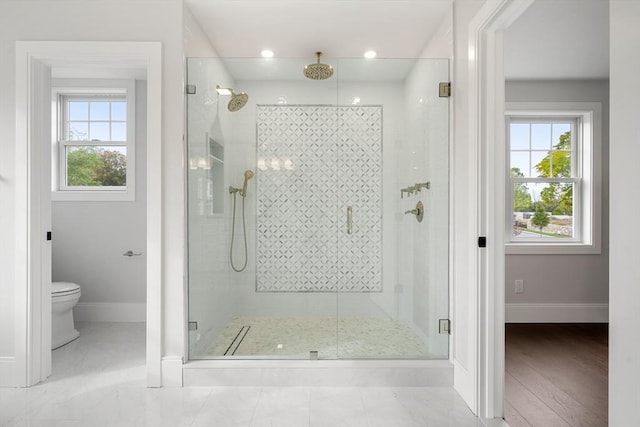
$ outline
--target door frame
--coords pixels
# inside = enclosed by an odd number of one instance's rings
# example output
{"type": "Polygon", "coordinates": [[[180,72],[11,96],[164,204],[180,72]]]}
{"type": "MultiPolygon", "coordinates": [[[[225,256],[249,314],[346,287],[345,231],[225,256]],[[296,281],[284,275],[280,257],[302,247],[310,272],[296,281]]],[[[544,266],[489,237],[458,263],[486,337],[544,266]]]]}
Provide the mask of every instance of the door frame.
{"type": "Polygon", "coordinates": [[[472,168],[469,173],[478,182],[474,192],[469,192],[470,206],[477,206],[476,236],[487,236],[486,248],[477,250],[476,292],[477,322],[477,388],[476,392],[477,416],[490,422],[500,422],[504,415],[504,374],[505,352],[504,332],[505,306],[505,252],[504,248],[506,208],[505,203],[505,118],[505,80],[503,62],[503,33],[535,0],[487,0],[469,24],[468,54],[469,116],[469,143],[472,168]]]}
{"type": "Polygon", "coordinates": [[[70,41],[61,42],[17,41],[16,46],[16,100],[15,157],[16,207],[16,232],[15,331],[15,378],[11,381],[16,386],[29,387],[46,379],[50,374],[51,357],[50,340],[51,321],[50,292],[45,288],[50,281],[40,276],[44,261],[47,226],[45,222],[50,220],[50,205],[42,207],[41,203],[47,203],[42,193],[51,191],[50,169],[41,167],[43,162],[50,162],[50,150],[45,142],[50,140],[50,121],[43,124],[46,109],[50,109],[50,68],[61,64],[134,63],[146,69],[147,85],[147,158],[146,250],[147,258],[146,271],[147,287],[146,310],[146,371],[147,387],[158,387],[162,385],[161,367],[162,241],[161,128],[162,118],[161,71],[162,47],[160,42],[104,42],[70,41]]]}

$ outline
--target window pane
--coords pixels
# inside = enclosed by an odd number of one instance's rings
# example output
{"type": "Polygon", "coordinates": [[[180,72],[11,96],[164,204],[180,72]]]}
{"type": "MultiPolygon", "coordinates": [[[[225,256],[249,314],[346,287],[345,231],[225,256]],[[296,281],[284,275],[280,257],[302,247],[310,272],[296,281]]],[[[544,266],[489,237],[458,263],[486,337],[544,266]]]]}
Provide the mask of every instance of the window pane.
{"type": "Polygon", "coordinates": [[[512,123],[510,127],[510,146],[512,150],[530,150],[529,143],[529,123],[512,123]]]}
{"type": "Polygon", "coordinates": [[[553,133],[553,139],[552,143],[554,147],[558,145],[558,143],[562,142],[560,149],[571,150],[570,134],[571,130],[571,123],[564,123],[560,124],[556,123],[552,125],[553,133]],[[566,135],[562,138],[561,142],[561,135],[566,135]]]}
{"type": "Polygon", "coordinates": [[[118,123],[119,122],[111,122],[111,141],[127,141],[127,134],[126,123],[122,122],[118,123]]]}
{"type": "Polygon", "coordinates": [[[66,179],[68,187],[79,186],[110,187],[120,187],[126,185],[126,146],[67,146],[66,151],[67,173],[66,179]]]}
{"type": "Polygon", "coordinates": [[[92,140],[109,141],[111,137],[110,136],[110,128],[108,122],[90,122],[90,139],[92,140]]]}
{"type": "Polygon", "coordinates": [[[120,121],[126,121],[126,102],[112,102],[111,105],[111,120],[120,121]]]}
{"type": "Polygon", "coordinates": [[[68,104],[69,116],[68,120],[73,121],[79,121],[88,120],[88,102],[69,101],[68,104]]]}
{"type": "Polygon", "coordinates": [[[555,150],[550,153],[551,159],[551,163],[552,167],[551,174],[554,177],[566,177],[568,178],[572,176],[571,159],[571,151],[561,151],[555,150]]]}
{"type": "Polygon", "coordinates": [[[549,159],[547,151],[532,151],[531,154],[532,172],[531,176],[542,177],[549,177],[549,159]],[[547,161],[545,162],[545,158],[547,161]]]}
{"type": "Polygon", "coordinates": [[[511,161],[510,166],[512,173],[512,175],[516,176],[531,177],[530,169],[529,156],[529,152],[527,151],[525,152],[511,152],[511,161]]]}
{"type": "Polygon", "coordinates": [[[110,120],[109,111],[109,102],[90,102],[90,120],[110,120]]]}
{"type": "Polygon", "coordinates": [[[572,160],[570,151],[562,151],[555,150],[548,152],[532,152],[532,156],[535,170],[539,177],[572,177],[572,171],[571,162],[572,160]]]}
{"type": "Polygon", "coordinates": [[[88,122],[69,122],[68,139],[77,141],[80,140],[88,140],[89,133],[88,130],[88,122]]]}
{"type": "Polygon", "coordinates": [[[536,150],[551,150],[551,124],[547,123],[543,124],[536,123],[531,125],[531,149],[536,150]]]}
{"type": "Polygon", "coordinates": [[[542,184],[526,183],[514,183],[512,193],[513,204],[512,209],[513,226],[512,233],[513,238],[532,240],[554,240],[570,238],[574,237],[573,216],[573,184],[547,183],[542,184]]]}

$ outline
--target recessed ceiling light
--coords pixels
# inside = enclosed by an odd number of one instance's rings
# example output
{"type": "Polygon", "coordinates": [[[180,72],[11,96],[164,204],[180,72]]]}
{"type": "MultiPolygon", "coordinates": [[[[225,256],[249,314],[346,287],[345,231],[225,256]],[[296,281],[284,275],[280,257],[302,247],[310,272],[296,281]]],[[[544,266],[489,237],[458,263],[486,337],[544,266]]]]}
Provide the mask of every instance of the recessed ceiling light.
{"type": "Polygon", "coordinates": [[[364,52],[364,57],[368,59],[376,58],[377,54],[375,51],[371,50],[364,52]]]}
{"type": "Polygon", "coordinates": [[[261,56],[265,58],[271,58],[274,56],[274,52],[273,51],[268,49],[265,49],[261,51],[261,56]]]}

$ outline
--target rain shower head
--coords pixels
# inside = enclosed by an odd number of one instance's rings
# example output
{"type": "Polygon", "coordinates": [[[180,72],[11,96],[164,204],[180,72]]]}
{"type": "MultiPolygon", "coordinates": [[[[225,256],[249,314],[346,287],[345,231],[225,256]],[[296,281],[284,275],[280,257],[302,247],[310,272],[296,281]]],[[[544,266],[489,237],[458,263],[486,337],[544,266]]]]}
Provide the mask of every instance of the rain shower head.
{"type": "Polygon", "coordinates": [[[245,106],[248,101],[248,96],[245,92],[237,94],[232,92],[231,98],[227,106],[229,111],[234,112],[238,111],[245,106]]]}
{"type": "Polygon", "coordinates": [[[313,80],[322,80],[330,78],[333,74],[334,71],[331,65],[320,63],[320,57],[322,54],[322,52],[316,52],[317,63],[311,64],[305,66],[303,72],[306,77],[313,80]]]}
{"type": "Polygon", "coordinates": [[[228,110],[232,112],[236,112],[245,106],[248,101],[248,95],[244,92],[236,94],[231,88],[223,88],[217,85],[216,90],[219,95],[230,95],[231,98],[227,106],[228,110]]]}

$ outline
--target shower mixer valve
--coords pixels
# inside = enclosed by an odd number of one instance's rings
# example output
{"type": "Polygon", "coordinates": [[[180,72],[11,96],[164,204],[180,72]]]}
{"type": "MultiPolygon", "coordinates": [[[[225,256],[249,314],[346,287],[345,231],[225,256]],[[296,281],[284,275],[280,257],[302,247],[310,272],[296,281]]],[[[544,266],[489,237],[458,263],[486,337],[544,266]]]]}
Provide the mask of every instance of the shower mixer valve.
{"type": "Polygon", "coordinates": [[[404,198],[405,193],[410,196],[411,195],[420,192],[422,188],[430,189],[430,183],[429,181],[421,183],[417,183],[412,186],[406,187],[401,189],[401,198],[404,198]]]}

